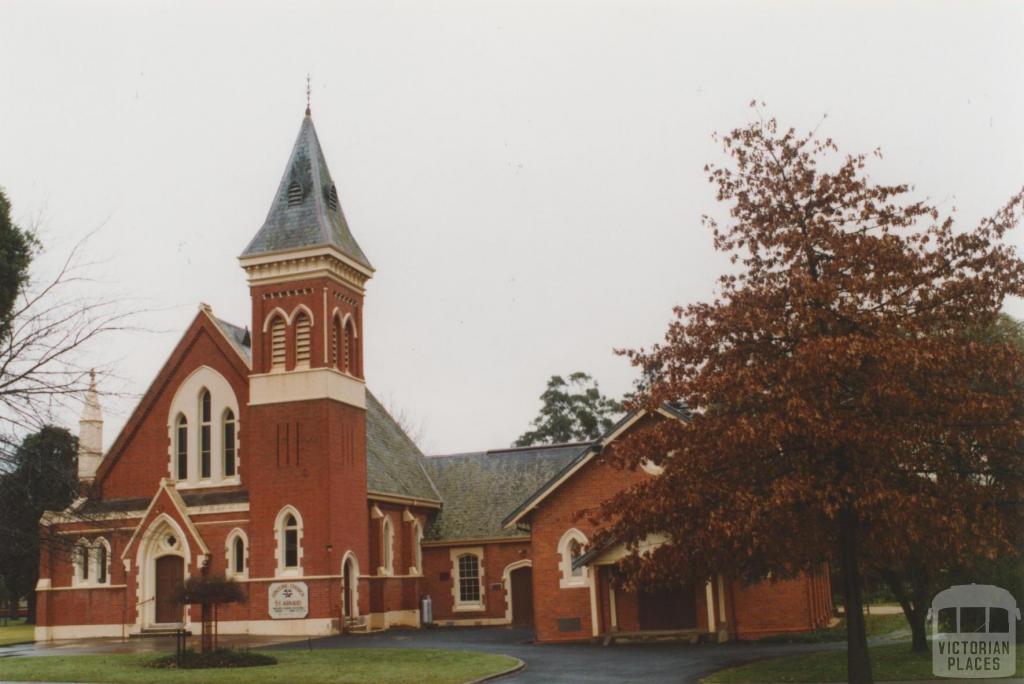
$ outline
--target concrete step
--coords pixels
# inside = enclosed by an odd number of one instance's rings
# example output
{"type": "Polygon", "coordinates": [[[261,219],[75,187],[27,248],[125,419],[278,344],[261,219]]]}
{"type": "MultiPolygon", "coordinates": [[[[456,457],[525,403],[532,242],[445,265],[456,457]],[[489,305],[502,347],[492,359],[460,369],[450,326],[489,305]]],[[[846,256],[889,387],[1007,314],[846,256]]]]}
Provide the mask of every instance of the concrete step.
{"type": "MultiPolygon", "coordinates": [[[[131,634],[129,638],[147,638],[175,636],[180,631],[176,628],[147,628],[149,629],[144,629],[140,632],[131,634]]],[[[188,630],[185,631],[186,636],[191,636],[192,632],[188,630]]]]}

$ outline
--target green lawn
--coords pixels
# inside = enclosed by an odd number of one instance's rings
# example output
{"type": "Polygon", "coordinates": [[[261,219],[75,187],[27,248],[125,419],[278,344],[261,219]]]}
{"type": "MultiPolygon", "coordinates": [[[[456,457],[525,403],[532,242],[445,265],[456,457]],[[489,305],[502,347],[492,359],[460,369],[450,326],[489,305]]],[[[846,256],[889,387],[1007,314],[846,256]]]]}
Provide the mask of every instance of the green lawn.
{"type": "MultiPolygon", "coordinates": [[[[846,641],[846,626],[845,617],[840,617],[836,626],[812,632],[778,635],[764,638],[758,641],[765,643],[816,643],[846,641]]],[[[865,615],[867,637],[880,637],[903,631],[909,636],[909,626],[903,613],[880,615],[865,615]]]]}
{"type": "Polygon", "coordinates": [[[131,683],[248,684],[293,684],[300,681],[306,684],[406,683],[453,684],[504,671],[516,665],[515,659],[500,655],[422,649],[359,649],[353,648],[304,651],[274,651],[271,655],[278,659],[278,664],[251,668],[207,670],[170,670],[149,668],[144,665],[154,660],[154,655],[110,655],[19,657],[0,660],[0,680],[102,682],[113,684],[131,683]]]}
{"type": "Polygon", "coordinates": [[[4,646],[14,644],[26,642],[30,642],[34,640],[34,625],[26,625],[23,619],[12,620],[5,626],[0,626],[0,646],[4,646]]]}
{"type": "MultiPolygon", "coordinates": [[[[709,684],[744,684],[753,683],[846,682],[846,653],[845,649],[761,661],[721,671],[704,679],[709,684]]],[[[931,653],[910,653],[908,642],[870,648],[873,673],[876,681],[908,680],[933,680],[931,653]]],[[[1017,647],[1017,672],[1024,670],[1024,649],[1017,647]]]]}

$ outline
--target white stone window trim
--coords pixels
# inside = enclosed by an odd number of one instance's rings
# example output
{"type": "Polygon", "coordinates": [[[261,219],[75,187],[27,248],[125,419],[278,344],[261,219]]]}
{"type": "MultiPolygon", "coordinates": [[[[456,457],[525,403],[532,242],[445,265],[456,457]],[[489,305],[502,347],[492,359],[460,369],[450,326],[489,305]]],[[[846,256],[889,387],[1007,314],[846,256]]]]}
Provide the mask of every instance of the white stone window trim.
{"type": "Polygon", "coordinates": [[[577,542],[581,548],[586,546],[588,542],[587,537],[582,532],[575,528],[571,528],[563,534],[558,543],[557,549],[559,557],[560,576],[559,583],[559,588],[578,588],[590,586],[586,572],[581,571],[577,574],[573,573],[572,564],[573,558],[571,554],[572,542],[577,542]]]}
{"type": "Polygon", "coordinates": [[[286,505],[279,512],[274,522],[275,542],[275,577],[303,577],[303,558],[304,554],[303,543],[304,528],[302,516],[294,506],[286,505]],[[297,529],[296,557],[297,565],[293,567],[285,567],[286,554],[285,549],[285,521],[290,513],[295,518],[297,529]]]}
{"type": "Polygon", "coordinates": [[[92,545],[92,551],[90,555],[91,570],[90,573],[90,583],[96,586],[106,586],[111,584],[111,578],[110,569],[112,549],[110,544],[105,537],[100,536],[96,539],[92,545]],[[104,556],[103,571],[104,579],[100,581],[100,548],[102,547],[104,551],[104,556]]]}
{"type": "Polygon", "coordinates": [[[484,552],[483,547],[457,547],[450,549],[450,558],[452,566],[451,575],[452,580],[453,612],[479,612],[485,610],[486,585],[485,581],[484,552]],[[461,582],[459,563],[459,558],[466,555],[476,556],[477,560],[479,591],[479,601],[462,601],[460,588],[461,582]]]}
{"type": "Polygon", "coordinates": [[[196,488],[228,486],[240,484],[243,455],[240,448],[240,435],[243,428],[239,404],[231,385],[218,371],[208,366],[199,366],[177,387],[168,414],[168,475],[177,490],[196,488]],[[201,399],[203,390],[211,392],[211,478],[200,479],[200,451],[199,444],[201,437],[201,399]],[[235,476],[224,476],[224,432],[216,417],[224,415],[228,408],[234,414],[235,434],[235,476]],[[179,416],[184,416],[187,424],[186,460],[188,467],[186,480],[177,480],[177,451],[178,447],[177,424],[179,416]]]}
{"type": "Polygon", "coordinates": [[[226,576],[230,578],[239,579],[248,579],[249,557],[250,545],[245,531],[240,528],[235,528],[227,535],[225,548],[226,558],[226,576]],[[240,570],[236,567],[234,549],[235,543],[239,538],[242,542],[243,546],[243,566],[240,570]]]}
{"type": "Polygon", "coordinates": [[[408,573],[410,575],[422,576],[423,572],[422,553],[423,529],[418,519],[414,519],[411,524],[411,539],[413,555],[412,564],[409,568],[408,573]]]}
{"type": "Polygon", "coordinates": [[[389,514],[385,514],[382,519],[381,532],[381,565],[378,569],[378,575],[390,576],[394,574],[394,542],[395,540],[394,527],[389,514]]]}
{"type": "Polygon", "coordinates": [[[72,586],[88,586],[92,583],[93,559],[92,546],[87,539],[81,538],[74,544],[72,555],[73,572],[72,577],[72,586]],[[87,555],[83,558],[83,553],[87,555]]]}
{"type": "Polygon", "coordinates": [[[354,618],[359,617],[359,581],[360,575],[358,559],[353,551],[347,550],[342,558],[341,567],[341,577],[343,600],[346,602],[351,601],[349,617],[354,618]],[[344,578],[345,568],[347,563],[351,563],[352,571],[350,578],[350,596],[344,596],[344,578]]]}

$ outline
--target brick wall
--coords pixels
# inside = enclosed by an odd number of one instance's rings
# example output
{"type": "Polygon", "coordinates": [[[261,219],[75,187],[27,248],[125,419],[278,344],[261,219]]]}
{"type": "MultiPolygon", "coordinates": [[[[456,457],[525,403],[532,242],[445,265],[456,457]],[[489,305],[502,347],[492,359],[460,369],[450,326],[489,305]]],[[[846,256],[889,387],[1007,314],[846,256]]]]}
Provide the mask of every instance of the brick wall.
{"type": "Polygon", "coordinates": [[[468,543],[464,547],[457,544],[449,546],[431,546],[423,548],[424,564],[424,591],[431,597],[433,613],[435,622],[442,623],[449,620],[487,620],[504,619],[506,615],[508,589],[502,581],[504,571],[510,564],[524,560],[530,560],[530,544],[525,541],[496,543],[468,543]],[[483,552],[482,573],[482,593],[484,611],[455,611],[453,590],[455,571],[452,560],[452,549],[481,548],[483,552]]]}

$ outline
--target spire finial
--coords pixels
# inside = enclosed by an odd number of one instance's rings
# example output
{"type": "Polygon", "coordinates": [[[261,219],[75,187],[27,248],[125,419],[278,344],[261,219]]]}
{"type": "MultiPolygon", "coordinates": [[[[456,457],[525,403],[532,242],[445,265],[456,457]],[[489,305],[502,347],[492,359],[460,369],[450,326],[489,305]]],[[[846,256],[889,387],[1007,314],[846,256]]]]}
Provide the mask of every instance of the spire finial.
{"type": "Polygon", "coordinates": [[[307,116],[311,114],[311,77],[309,73],[307,73],[306,84],[306,88],[307,106],[305,112],[307,116]]]}

